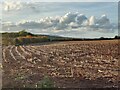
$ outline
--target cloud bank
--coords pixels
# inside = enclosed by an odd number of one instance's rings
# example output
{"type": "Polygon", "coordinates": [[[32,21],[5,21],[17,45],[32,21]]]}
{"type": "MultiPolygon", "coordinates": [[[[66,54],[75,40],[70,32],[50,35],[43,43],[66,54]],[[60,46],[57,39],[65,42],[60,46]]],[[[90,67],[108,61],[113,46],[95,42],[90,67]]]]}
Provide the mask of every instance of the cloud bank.
{"type": "MultiPolygon", "coordinates": [[[[102,30],[107,29],[108,31],[113,30],[114,30],[116,26],[110,23],[110,21],[107,17],[106,15],[103,15],[99,18],[97,18],[94,16],[89,17],[89,18],[84,15],[85,14],[74,13],[68,12],[70,13],[67,13],[63,16],[50,17],[42,18],[38,20],[34,21],[33,20],[31,21],[32,20],[27,21],[23,20],[25,21],[21,21],[15,24],[17,26],[22,27],[26,29],[52,29],[59,30],[72,29],[83,28],[83,27],[87,29],[88,28],[90,28],[94,30],[97,29],[95,30],[104,29],[102,30]]],[[[12,25],[11,23],[10,27],[12,25]]]]}
{"type": "Polygon", "coordinates": [[[94,17],[96,16],[90,16],[89,19],[86,15],[78,13],[79,12],[73,13],[69,12],[62,16],[50,17],[48,17],[42,18],[38,20],[32,20],[26,21],[26,20],[18,22],[18,23],[7,22],[3,22],[2,25],[3,32],[4,31],[8,31],[6,32],[13,31],[18,31],[24,29],[25,29],[31,32],[36,33],[46,34],[57,35],[71,37],[78,37],[76,38],[85,37],[95,37],[108,36],[112,34],[117,34],[117,25],[114,24],[110,22],[110,20],[106,15],[102,15],[98,18],[94,17]]]}

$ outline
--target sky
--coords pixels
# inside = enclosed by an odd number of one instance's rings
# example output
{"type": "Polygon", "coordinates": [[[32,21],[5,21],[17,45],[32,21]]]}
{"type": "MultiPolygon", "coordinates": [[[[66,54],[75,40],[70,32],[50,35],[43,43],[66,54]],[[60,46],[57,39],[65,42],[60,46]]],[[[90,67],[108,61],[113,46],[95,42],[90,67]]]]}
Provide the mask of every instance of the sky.
{"type": "Polygon", "coordinates": [[[39,2],[39,0],[26,0],[26,2],[22,1],[24,0],[16,1],[12,0],[7,0],[3,2],[2,3],[2,7],[0,7],[0,10],[3,12],[0,14],[2,21],[2,28],[0,31],[1,32],[14,32],[19,31],[24,29],[33,33],[38,34],[56,35],[68,37],[84,38],[88,38],[107,37],[113,37],[118,34],[117,24],[118,22],[118,5],[117,1],[119,0],[108,0],[113,2],[102,2],[102,0],[74,0],[74,2],[69,2],[73,0],[65,0],[68,2],[56,2],[59,0],[49,0],[54,2],[41,2],[43,1],[39,2]],[[76,2],[79,1],[81,2],[76,2]],[[93,2],[96,1],[98,2],[93,2]]]}
{"type": "MultiPolygon", "coordinates": [[[[18,0],[21,1],[26,2],[24,1],[29,2],[119,2],[119,0],[18,0]]],[[[0,0],[3,1],[9,1],[11,0],[0,0]]],[[[17,0],[13,0],[11,1],[16,1],[17,0]]]]}

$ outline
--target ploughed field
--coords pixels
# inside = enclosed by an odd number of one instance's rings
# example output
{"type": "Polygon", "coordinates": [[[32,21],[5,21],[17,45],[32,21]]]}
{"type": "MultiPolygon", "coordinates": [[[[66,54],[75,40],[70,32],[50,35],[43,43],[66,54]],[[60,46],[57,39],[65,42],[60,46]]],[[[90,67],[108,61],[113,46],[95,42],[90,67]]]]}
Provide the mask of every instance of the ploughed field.
{"type": "Polygon", "coordinates": [[[2,50],[3,62],[2,60],[3,66],[2,65],[3,71],[3,87],[9,87],[7,88],[14,87],[27,87],[31,88],[31,87],[35,88],[37,83],[42,80],[44,76],[48,76],[54,84],[55,87],[68,88],[80,88],[105,87],[119,87],[120,83],[120,79],[119,75],[120,69],[118,61],[120,53],[118,51],[118,40],[108,40],[110,41],[104,40],[106,41],[76,41],[56,42],[39,44],[27,45],[15,46],[11,46],[3,47],[2,50]]]}

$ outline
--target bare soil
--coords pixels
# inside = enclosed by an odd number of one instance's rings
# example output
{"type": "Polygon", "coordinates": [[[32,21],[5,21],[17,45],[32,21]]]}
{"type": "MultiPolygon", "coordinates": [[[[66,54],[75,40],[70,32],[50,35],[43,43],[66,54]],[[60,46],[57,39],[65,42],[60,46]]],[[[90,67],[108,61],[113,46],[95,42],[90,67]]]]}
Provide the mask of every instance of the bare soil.
{"type": "Polygon", "coordinates": [[[2,47],[2,55],[3,59],[1,68],[3,69],[3,73],[2,82],[3,88],[10,88],[17,87],[22,88],[24,87],[35,88],[37,83],[42,80],[44,76],[48,76],[54,83],[55,87],[62,88],[113,88],[111,87],[118,88],[120,85],[120,77],[119,72],[120,74],[119,59],[120,54],[119,51],[119,45],[118,40],[106,40],[102,41],[72,41],[58,42],[28,45],[16,46],[12,46],[2,47]]]}

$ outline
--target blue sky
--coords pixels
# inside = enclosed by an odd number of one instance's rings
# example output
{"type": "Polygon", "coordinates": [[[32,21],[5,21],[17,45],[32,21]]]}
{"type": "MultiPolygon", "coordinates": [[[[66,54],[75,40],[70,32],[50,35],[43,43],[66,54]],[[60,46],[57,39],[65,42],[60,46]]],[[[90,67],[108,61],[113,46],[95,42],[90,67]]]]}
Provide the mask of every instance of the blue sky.
{"type": "MultiPolygon", "coordinates": [[[[119,0],[110,0],[113,2],[102,2],[102,0],[96,0],[99,2],[92,2],[95,0],[90,0],[87,2],[89,0],[84,0],[85,2],[59,2],[57,3],[58,0],[49,0],[54,2],[49,3],[51,2],[44,3],[38,2],[39,0],[30,0],[26,0],[30,2],[31,3],[26,3],[22,0],[24,2],[20,3],[18,1],[17,5],[14,1],[14,3],[11,3],[3,4],[3,8],[1,8],[3,11],[2,15],[3,27],[2,31],[10,31],[8,32],[14,31],[18,31],[22,29],[26,29],[34,33],[47,34],[58,35],[62,36],[79,37],[92,37],[90,38],[97,37],[103,37],[101,36],[109,37],[113,37],[117,34],[117,30],[118,14],[118,5],[117,1],[119,0]],[[105,13],[105,20],[109,19],[110,23],[109,25],[105,26],[107,24],[100,26],[99,27],[97,23],[91,26],[82,26],[77,22],[72,21],[70,22],[65,23],[66,18],[71,20],[71,18],[77,18],[77,17],[82,14],[87,18],[88,22],[89,20],[89,19],[94,16],[99,21],[105,13]],[[55,22],[58,20],[60,21],[64,19],[64,24],[58,23],[51,23],[51,21],[55,18],[53,17],[58,18],[54,20],[55,22]],[[46,17],[51,17],[46,19],[45,20],[46,17]],[[72,27],[78,27],[76,28],[70,28],[72,27]],[[58,29],[57,31],[58,27],[60,27],[59,30],[58,29]],[[70,16],[72,17],[67,17],[70,16]],[[70,26],[73,25],[75,26],[70,26]],[[35,26],[37,27],[32,27],[35,26]],[[77,11],[77,15],[76,13],[77,11]]],[[[81,0],[73,0],[75,1],[83,1],[81,0]]],[[[92,18],[93,19],[94,23],[96,21],[92,18]]]]}
{"type": "Polygon", "coordinates": [[[77,12],[85,14],[89,17],[92,15],[96,16],[97,17],[98,17],[103,14],[106,14],[112,21],[112,22],[116,23],[117,21],[117,9],[118,11],[117,3],[108,3],[100,2],[102,3],[96,2],[90,2],[88,3],[84,2],[86,3],[83,2],[79,3],[75,2],[70,3],[66,2],[66,3],[61,2],[59,3],[37,3],[35,4],[39,6],[37,7],[33,10],[34,9],[30,10],[32,9],[27,9],[27,12],[25,9],[18,11],[5,12],[3,11],[4,16],[3,17],[3,22],[5,19],[5,21],[9,20],[13,22],[19,21],[25,18],[26,19],[39,19],[40,17],[55,16],[60,15],[64,15],[65,13],[72,12],[77,12]]]}
{"type": "MultiPolygon", "coordinates": [[[[107,1],[103,0],[48,0],[50,1],[46,0],[19,0],[24,2],[27,1],[32,2],[30,1],[37,2],[118,2],[120,0],[108,0],[110,1],[106,0],[107,1]]],[[[9,1],[7,0],[0,0],[3,1],[9,1]]],[[[11,0],[14,1],[16,0],[11,0]]]]}

